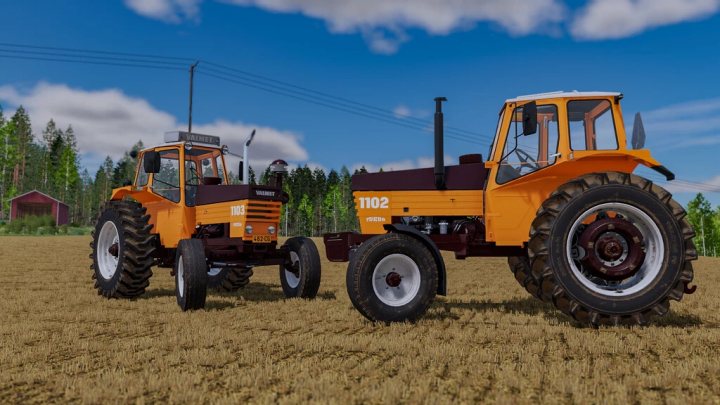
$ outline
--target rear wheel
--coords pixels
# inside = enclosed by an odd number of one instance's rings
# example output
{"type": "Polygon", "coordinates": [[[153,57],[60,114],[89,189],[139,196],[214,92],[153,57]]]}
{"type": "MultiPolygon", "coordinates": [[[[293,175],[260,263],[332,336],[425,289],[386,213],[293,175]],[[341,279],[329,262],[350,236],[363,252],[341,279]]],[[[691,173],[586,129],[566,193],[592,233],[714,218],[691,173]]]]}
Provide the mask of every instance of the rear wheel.
{"type": "Polygon", "coordinates": [[[195,239],[186,239],[179,242],[176,254],[175,274],[176,282],[176,296],[178,304],[183,311],[203,309],[206,301],[207,285],[207,277],[208,273],[206,264],[204,247],[201,240],[195,239]]]}
{"type": "Polygon", "coordinates": [[[361,314],[372,321],[393,322],[414,321],[424,315],[434,300],[439,279],[437,264],[430,250],[416,238],[405,234],[391,233],[372,238],[361,245],[355,253],[348,267],[347,274],[347,289],[352,303],[361,314]]]}
{"type": "Polygon", "coordinates": [[[252,269],[248,268],[209,268],[208,272],[207,283],[208,289],[214,290],[220,292],[234,292],[243,288],[248,284],[253,273],[252,269]]]}
{"type": "Polygon", "coordinates": [[[279,266],[279,272],[282,288],[287,298],[314,298],[318,292],[321,280],[321,266],[320,255],[314,242],[310,238],[296,237],[288,240],[286,244],[290,252],[290,263],[288,264],[279,266]]]}
{"type": "Polygon", "coordinates": [[[686,218],[684,209],[673,200],[670,193],[641,177],[619,172],[606,172],[597,174],[585,175],[562,186],[544,202],[533,224],[528,251],[533,274],[539,281],[538,296],[551,301],[562,311],[580,321],[596,325],[646,324],[652,316],[668,313],[670,300],[679,301],[683,296],[686,285],[694,279],[691,261],[698,257],[692,238],[695,234],[686,218]]]}
{"type": "Polygon", "coordinates": [[[153,253],[155,249],[150,231],[153,226],[149,224],[150,215],[145,215],[146,209],[137,203],[126,201],[110,201],[104,205],[97,220],[90,245],[92,252],[90,256],[93,262],[90,268],[94,270],[93,277],[98,294],[110,298],[132,298],[143,294],[149,283],[149,279],[152,275],[151,268],[154,262],[153,253]]]}
{"type": "MultiPolygon", "coordinates": [[[[537,298],[544,298],[544,296],[540,297],[538,295],[538,280],[535,279],[531,270],[528,258],[523,256],[508,257],[508,264],[513,275],[518,283],[531,295],[537,298]]],[[[544,299],[545,301],[549,301],[548,299],[544,299]]]]}

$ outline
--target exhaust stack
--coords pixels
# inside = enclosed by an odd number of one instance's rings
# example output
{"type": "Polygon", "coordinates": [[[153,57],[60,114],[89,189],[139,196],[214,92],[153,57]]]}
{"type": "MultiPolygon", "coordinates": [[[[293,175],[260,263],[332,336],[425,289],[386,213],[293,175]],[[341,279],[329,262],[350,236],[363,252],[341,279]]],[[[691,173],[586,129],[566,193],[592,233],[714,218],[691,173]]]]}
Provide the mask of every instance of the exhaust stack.
{"type": "Polygon", "coordinates": [[[434,118],[434,125],[435,129],[434,133],[435,141],[435,168],[434,172],[435,176],[435,185],[438,190],[442,190],[446,189],[445,178],[444,153],[444,120],[442,110],[442,102],[448,100],[444,97],[435,98],[436,104],[436,112],[434,118]]]}
{"type": "Polygon", "coordinates": [[[242,172],[244,184],[250,184],[249,173],[249,147],[251,143],[255,136],[256,130],[253,130],[252,132],[246,140],[244,147],[243,162],[243,172],[242,172]]]}

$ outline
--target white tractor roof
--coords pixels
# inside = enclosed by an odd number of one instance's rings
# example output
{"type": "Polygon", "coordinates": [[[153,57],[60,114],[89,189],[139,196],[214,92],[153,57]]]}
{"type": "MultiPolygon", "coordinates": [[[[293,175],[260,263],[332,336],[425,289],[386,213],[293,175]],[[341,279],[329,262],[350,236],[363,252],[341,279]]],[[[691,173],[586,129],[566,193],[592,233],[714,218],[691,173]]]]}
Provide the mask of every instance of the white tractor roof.
{"type": "Polygon", "coordinates": [[[610,96],[612,97],[621,95],[621,93],[615,92],[582,92],[574,91],[570,92],[556,91],[557,92],[542,93],[529,95],[519,96],[513,99],[506,100],[506,102],[517,102],[521,101],[545,99],[556,98],[566,98],[589,97],[606,97],[610,96]]]}

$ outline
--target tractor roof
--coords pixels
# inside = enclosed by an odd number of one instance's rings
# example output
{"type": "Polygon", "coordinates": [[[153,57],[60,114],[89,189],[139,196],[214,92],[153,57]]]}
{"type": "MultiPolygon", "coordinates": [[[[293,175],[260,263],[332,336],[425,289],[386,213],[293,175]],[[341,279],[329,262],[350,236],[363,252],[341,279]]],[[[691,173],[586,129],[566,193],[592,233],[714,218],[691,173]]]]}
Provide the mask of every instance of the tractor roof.
{"type": "Polygon", "coordinates": [[[533,100],[557,98],[570,98],[593,97],[609,97],[620,96],[623,94],[616,92],[582,92],[574,91],[570,92],[556,91],[558,92],[553,92],[519,96],[513,99],[506,100],[507,103],[514,102],[533,100]]]}

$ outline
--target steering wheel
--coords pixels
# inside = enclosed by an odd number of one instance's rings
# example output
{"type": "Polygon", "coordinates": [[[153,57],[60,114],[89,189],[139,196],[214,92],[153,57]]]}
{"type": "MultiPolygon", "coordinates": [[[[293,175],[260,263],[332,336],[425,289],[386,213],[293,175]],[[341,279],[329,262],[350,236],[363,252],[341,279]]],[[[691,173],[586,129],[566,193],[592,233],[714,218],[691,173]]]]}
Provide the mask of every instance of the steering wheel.
{"type": "Polygon", "coordinates": [[[186,180],[186,185],[190,185],[195,186],[201,183],[200,179],[202,179],[199,174],[195,168],[189,167],[191,178],[186,180]]]}
{"type": "Polygon", "coordinates": [[[534,171],[541,168],[538,162],[535,162],[534,158],[526,152],[521,149],[516,148],[515,153],[518,157],[521,163],[519,167],[516,169],[519,173],[523,167],[528,167],[534,171]]]}

